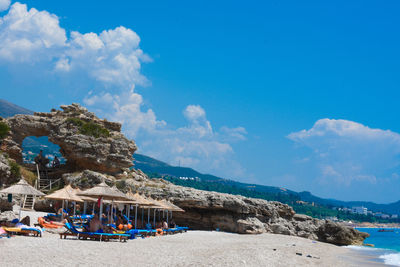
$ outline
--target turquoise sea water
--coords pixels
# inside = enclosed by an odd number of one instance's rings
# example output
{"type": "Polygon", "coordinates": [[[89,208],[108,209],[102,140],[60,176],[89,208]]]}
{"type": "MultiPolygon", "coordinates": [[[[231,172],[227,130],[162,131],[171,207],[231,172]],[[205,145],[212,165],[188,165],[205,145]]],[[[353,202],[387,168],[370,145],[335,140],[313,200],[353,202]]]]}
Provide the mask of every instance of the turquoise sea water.
{"type": "Polygon", "coordinates": [[[395,230],[392,232],[378,232],[379,229],[375,228],[356,228],[360,231],[369,233],[371,235],[363,243],[369,244],[373,244],[375,248],[361,247],[351,246],[351,248],[364,251],[366,253],[368,253],[378,257],[382,261],[386,264],[394,266],[400,266],[400,228],[384,228],[386,229],[395,230]]]}

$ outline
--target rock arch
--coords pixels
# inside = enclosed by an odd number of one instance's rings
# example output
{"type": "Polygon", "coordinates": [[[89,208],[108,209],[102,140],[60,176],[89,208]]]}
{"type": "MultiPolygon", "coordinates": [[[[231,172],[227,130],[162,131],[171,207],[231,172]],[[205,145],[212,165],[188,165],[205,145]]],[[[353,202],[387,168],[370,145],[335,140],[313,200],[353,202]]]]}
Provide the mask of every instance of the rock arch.
{"type": "Polygon", "coordinates": [[[82,170],[86,169],[108,173],[118,173],[134,165],[132,156],[137,148],[135,142],[126,138],[121,132],[121,124],[99,119],[91,112],[77,104],[61,106],[62,111],[53,109],[48,113],[37,112],[32,115],[16,115],[5,120],[10,127],[10,131],[8,137],[4,139],[1,145],[1,150],[9,154],[9,156],[22,164],[22,143],[25,138],[29,136],[47,136],[49,141],[61,147],[60,151],[63,157],[67,159],[68,166],[74,170],[82,170]],[[99,130],[106,135],[96,137],[82,131],[82,124],[98,127],[94,130],[99,130]]]}

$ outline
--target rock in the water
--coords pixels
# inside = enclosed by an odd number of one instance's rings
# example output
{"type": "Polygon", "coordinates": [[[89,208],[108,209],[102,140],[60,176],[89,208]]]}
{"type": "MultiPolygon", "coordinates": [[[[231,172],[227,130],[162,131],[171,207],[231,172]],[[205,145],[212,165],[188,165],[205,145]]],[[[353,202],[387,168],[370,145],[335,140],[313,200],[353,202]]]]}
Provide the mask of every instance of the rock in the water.
{"type": "Polygon", "coordinates": [[[80,170],[88,169],[108,173],[115,173],[122,172],[123,169],[133,166],[133,160],[132,155],[137,149],[136,145],[133,141],[129,140],[120,132],[121,128],[121,124],[100,119],[86,109],[76,104],[61,107],[64,111],[59,111],[55,110],[49,113],[36,113],[33,115],[16,115],[4,121],[10,126],[9,136],[3,140],[1,149],[7,153],[18,162],[22,162],[22,143],[25,138],[29,136],[48,136],[49,141],[60,146],[60,153],[67,159],[67,163],[75,169],[80,170]]]}

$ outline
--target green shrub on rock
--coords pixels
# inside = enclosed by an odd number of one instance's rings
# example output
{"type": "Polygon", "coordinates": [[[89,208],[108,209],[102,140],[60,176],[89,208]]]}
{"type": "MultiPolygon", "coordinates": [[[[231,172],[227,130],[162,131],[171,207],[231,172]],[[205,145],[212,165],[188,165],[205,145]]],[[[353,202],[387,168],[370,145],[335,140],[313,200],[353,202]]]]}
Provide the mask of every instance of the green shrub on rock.
{"type": "Polygon", "coordinates": [[[0,122],[0,139],[4,139],[8,134],[10,130],[9,126],[4,122],[0,122]]]}
{"type": "Polygon", "coordinates": [[[105,128],[100,125],[93,122],[86,122],[78,118],[68,118],[66,121],[78,127],[80,133],[85,135],[92,136],[96,138],[103,137],[109,137],[110,135],[109,131],[105,128]]]}

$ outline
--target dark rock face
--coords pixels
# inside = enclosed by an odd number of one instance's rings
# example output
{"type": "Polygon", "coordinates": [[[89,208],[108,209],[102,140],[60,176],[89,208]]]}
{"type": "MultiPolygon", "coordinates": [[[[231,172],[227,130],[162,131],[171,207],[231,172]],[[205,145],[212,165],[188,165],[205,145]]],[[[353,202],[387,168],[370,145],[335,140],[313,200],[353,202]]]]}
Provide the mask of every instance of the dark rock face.
{"type": "MultiPolygon", "coordinates": [[[[305,215],[296,214],[290,206],[277,202],[243,197],[243,196],[204,191],[174,185],[161,179],[149,179],[139,169],[119,174],[117,182],[123,182],[127,191],[128,187],[157,199],[158,198],[168,199],[172,202],[185,210],[185,212],[175,212],[172,217],[178,225],[189,225],[192,229],[207,230],[219,229],[223,231],[245,234],[273,233],[297,236],[339,245],[361,244],[368,235],[343,225],[329,221],[315,219],[305,215]]],[[[66,181],[72,179],[75,184],[96,184],[103,175],[87,171],[80,173],[63,175],[66,181]]]]}
{"type": "Polygon", "coordinates": [[[369,234],[361,232],[352,228],[348,227],[344,227],[337,223],[330,221],[326,221],[326,223],[322,225],[318,229],[317,234],[320,241],[341,245],[350,245],[348,244],[361,245],[365,239],[370,235],[369,234]]]}
{"type": "Polygon", "coordinates": [[[33,115],[16,115],[5,120],[11,130],[8,137],[2,141],[1,149],[9,154],[10,157],[21,163],[22,161],[22,143],[25,138],[29,136],[48,136],[49,141],[60,146],[60,153],[67,159],[67,163],[75,169],[80,170],[88,169],[106,173],[115,173],[122,172],[124,168],[128,168],[133,166],[132,157],[137,148],[134,142],[126,138],[121,132],[121,124],[100,119],[86,109],[76,104],[65,106],[61,106],[62,111],[57,110],[53,110],[49,113],[36,113],[33,115]],[[104,129],[109,133],[109,137],[98,137],[82,134],[79,129],[79,125],[74,124],[71,118],[75,119],[79,122],[91,123],[104,129]]]}

